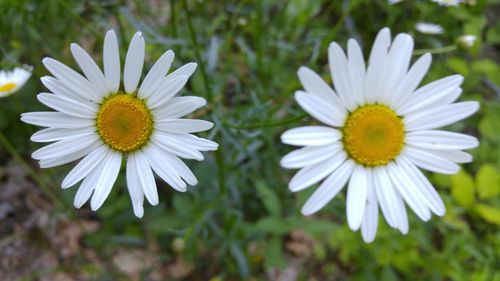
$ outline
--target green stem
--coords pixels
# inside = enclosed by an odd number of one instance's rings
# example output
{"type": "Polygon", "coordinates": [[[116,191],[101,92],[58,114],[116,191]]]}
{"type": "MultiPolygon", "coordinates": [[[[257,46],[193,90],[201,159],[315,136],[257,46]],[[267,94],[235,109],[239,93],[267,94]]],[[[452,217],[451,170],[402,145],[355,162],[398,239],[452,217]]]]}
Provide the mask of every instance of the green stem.
{"type": "MultiPolygon", "coordinates": [[[[199,67],[202,75],[202,79],[203,83],[206,93],[207,98],[210,103],[214,103],[214,99],[211,90],[210,83],[201,54],[199,50],[200,46],[197,41],[188,7],[187,1],[183,0],[183,4],[187,19],[187,24],[192,43],[195,48],[195,54],[199,63],[199,67]]],[[[226,194],[225,173],[225,166],[221,145],[220,145],[218,150],[215,153],[215,158],[217,166],[218,174],[219,189],[222,195],[226,194]]]]}
{"type": "Polygon", "coordinates": [[[56,195],[54,195],[52,190],[47,186],[42,178],[38,176],[31,166],[27,164],[11,144],[2,132],[0,130],[0,142],[5,149],[9,152],[14,159],[16,161],[22,166],[27,173],[38,185],[47,196],[60,207],[67,207],[60,200],[56,195]]]}
{"type": "Polygon", "coordinates": [[[243,125],[225,124],[229,127],[236,129],[254,129],[259,128],[274,127],[290,123],[301,120],[309,115],[305,114],[305,113],[303,114],[286,119],[279,121],[268,123],[264,123],[247,125],[243,125]]]}
{"type": "Polygon", "coordinates": [[[454,51],[458,48],[457,47],[456,45],[452,45],[443,47],[438,48],[422,49],[415,50],[413,51],[413,55],[421,55],[427,53],[434,54],[438,54],[450,52],[454,51]]]}

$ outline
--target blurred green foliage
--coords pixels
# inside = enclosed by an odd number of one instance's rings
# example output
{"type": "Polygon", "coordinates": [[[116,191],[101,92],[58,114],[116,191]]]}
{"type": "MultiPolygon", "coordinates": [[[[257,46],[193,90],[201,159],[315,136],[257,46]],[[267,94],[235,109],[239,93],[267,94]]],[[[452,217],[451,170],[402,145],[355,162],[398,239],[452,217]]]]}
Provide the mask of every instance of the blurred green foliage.
{"type": "MultiPolygon", "coordinates": [[[[205,162],[189,162],[200,183],[186,193],[175,193],[165,183],[158,181],[160,206],[146,207],[144,219],[138,220],[133,215],[124,177],[120,178],[103,207],[97,213],[89,213],[87,205],[80,211],[67,207],[57,207],[54,212],[77,219],[90,217],[102,223],[100,230],[84,237],[83,245],[97,250],[102,257],[110,257],[118,247],[151,249],[154,244],[163,264],[168,264],[180,257],[195,266],[188,280],[209,280],[273,279],[273,270],[297,266],[299,280],[493,280],[500,281],[500,28],[500,1],[469,0],[457,7],[442,7],[430,1],[405,1],[392,5],[385,1],[354,0],[338,1],[317,0],[197,1],[43,0],[0,0],[0,68],[9,68],[21,64],[34,65],[34,76],[17,95],[1,100],[0,109],[0,129],[44,180],[50,182],[50,190],[63,204],[55,206],[71,206],[76,188],[62,191],[57,188],[69,166],[40,171],[29,157],[39,145],[29,142],[29,136],[37,129],[19,122],[19,113],[43,109],[36,99],[36,93],[46,91],[37,78],[48,74],[40,60],[47,55],[76,68],[69,52],[70,42],[78,42],[100,62],[103,39],[106,30],[114,28],[120,36],[122,59],[132,34],[137,30],[143,31],[147,45],[147,69],[167,49],[175,50],[177,66],[195,60],[200,66],[184,92],[206,97],[210,101],[203,118],[213,120],[216,127],[204,136],[220,142],[219,152],[207,155],[205,162]],[[279,135],[288,128],[312,122],[293,100],[293,92],[301,87],[295,73],[299,66],[307,65],[329,79],[327,68],[327,46],[333,39],[345,47],[348,37],[358,39],[367,55],[377,30],[389,26],[394,34],[406,31],[414,36],[416,49],[434,50],[433,63],[424,83],[455,73],[465,75],[461,100],[479,100],[482,106],[476,115],[449,128],[477,136],[482,144],[471,152],[475,159],[454,176],[429,175],[447,206],[446,216],[424,223],[410,213],[410,233],[405,236],[389,228],[381,218],[376,241],[366,245],[359,234],[351,231],[345,222],[345,195],[339,195],[315,217],[303,217],[298,211],[314,188],[294,195],[286,189],[292,172],[279,167],[279,158],[293,148],[280,144],[279,135]],[[417,21],[428,21],[442,25],[446,31],[441,36],[416,33],[414,26],[417,21]],[[457,40],[464,34],[477,35],[477,41],[468,49],[457,40]],[[452,45],[450,52],[439,51],[452,45]]],[[[82,260],[78,270],[91,272],[96,280],[115,280],[118,273],[95,269],[89,261],[82,260]]],[[[0,149],[0,164],[6,163],[9,154],[0,149]]],[[[142,276],[148,281],[146,270],[142,276]]]]}

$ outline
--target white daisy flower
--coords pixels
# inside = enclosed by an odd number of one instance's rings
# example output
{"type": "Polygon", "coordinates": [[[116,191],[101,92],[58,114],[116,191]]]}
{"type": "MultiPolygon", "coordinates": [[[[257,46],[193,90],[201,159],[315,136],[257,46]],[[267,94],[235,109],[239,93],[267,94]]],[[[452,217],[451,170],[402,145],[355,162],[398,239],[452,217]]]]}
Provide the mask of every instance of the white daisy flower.
{"type": "Polygon", "coordinates": [[[0,71],[0,97],[4,97],[8,96],[12,94],[21,88],[31,76],[31,67],[27,67],[23,68],[18,67],[11,71],[0,71]]]}
{"type": "Polygon", "coordinates": [[[189,63],[167,75],[175,54],[170,50],[165,52],[154,65],[138,88],[143,67],[145,52],[145,43],[140,31],[134,35],[126,55],[123,76],[124,89],[120,89],[121,72],[118,42],[115,32],[111,30],[105,36],[103,54],[104,74],[88,53],[75,43],[70,46],[72,54],[85,76],[81,75],[67,66],[51,58],[44,58],[43,63],[55,77],[46,76],[41,79],[43,83],[52,93],[39,93],[38,100],[56,111],[23,113],[21,120],[34,125],[48,127],[37,132],[30,139],[36,142],[55,142],[33,152],[32,157],[39,160],[42,168],[54,167],[83,158],[67,175],[62,182],[62,188],[68,188],[82,181],[74,199],[74,206],[79,208],[92,197],[90,204],[93,211],[101,207],[109,194],[120,170],[122,159],[126,158],[126,180],[135,215],[142,218],[144,196],[153,206],[159,203],[153,171],[173,188],[182,192],[186,191],[187,185],[197,185],[197,179],[180,158],[200,160],[204,158],[200,151],[217,150],[218,143],[197,137],[191,134],[212,128],[213,124],[209,121],[180,118],[207,104],[204,98],[191,96],[181,97],[177,95],[196,69],[196,63],[189,63]]]}
{"type": "Polygon", "coordinates": [[[434,2],[441,6],[445,6],[447,7],[454,6],[458,6],[464,1],[462,0],[432,0],[432,2],[434,2]]]}
{"type": "Polygon", "coordinates": [[[468,48],[472,47],[477,39],[478,38],[474,35],[461,35],[458,40],[464,47],[468,48]]]}
{"type": "Polygon", "coordinates": [[[379,33],[373,45],[367,68],[361,49],[353,38],[348,41],[347,56],[336,42],[331,42],[329,49],[329,64],[335,91],[314,72],[306,67],[301,67],[297,73],[305,90],[295,92],[295,99],[303,109],[324,125],[314,125],[295,128],[285,131],[281,137],[283,143],[303,147],[284,156],[280,163],[285,168],[300,169],[289,182],[289,189],[295,193],[322,181],[318,188],[307,201],[301,210],[304,215],[311,215],[325,206],[348,183],[346,210],[348,224],[353,231],[361,228],[363,239],[367,242],[373,241],[377,229],[379,205],[388,224],[406,234],[408,230],[408,221],[404,202],[424,221],[430,220],[431,213],[441,216],[445,213],[445,207],[437,192],[418,168],[444,174],[454,174],[460,169],[456,163],[470,162],[473,158],[462,150],[476,147],[479,143],[475,137],[436,129],[466,118],[477,111],[480,105],[474,101],[454,103],[461,93],[462,76],[454,75],[435,81],[417,89],[431,63],[431,54],[425,54],[409,67],[413,49],[413,40],[408,34],[398,34],[392,44],[389,28],[384,28],[379,33]]]}
{"type": "Polygon", "coordinates": [[[415,24],[415,29],[421,33],[426,34],[436,35],[437,34],[443,34],[444,32],[444,30],[442,26],[437,24],[425,22],[419,22],[415,24]]]}

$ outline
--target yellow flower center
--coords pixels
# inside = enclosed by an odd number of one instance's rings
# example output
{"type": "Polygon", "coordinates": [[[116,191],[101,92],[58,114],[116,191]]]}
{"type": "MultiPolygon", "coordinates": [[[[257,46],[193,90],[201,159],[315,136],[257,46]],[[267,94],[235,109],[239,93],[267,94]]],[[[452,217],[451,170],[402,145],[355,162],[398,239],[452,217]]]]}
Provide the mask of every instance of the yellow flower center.
{"type": "Polygon", "coordinates": [[[402,149],[404,144],[404,127],[402,119],[391,109],[383,105],[374,104],[360,107],[350,114],[346,120],[343,130],[343,142],[345,149],[350,157],[358,163],[367,166],[373,166],[384,165],[393,160],[398,156],[402,149]]]}
{"type": "Polygon", "coordinates": [[[15,88],[18,85],[15,83],[9,82],[7,83],[6,83],[2,85],[0,85],[0,92],[7,92],[15,88]]]}
{"type": "Polygon", "coordinates": [[[130,152],[138,149],[144,146],[148,141],[153,129],[153,118],[151,113],[144,101],[139,99],[135,96],[122,93],[120,93],[111,96],[103,101],[97,114],[97,130],[103,141],[112,148],[121,152],[130,152]]]}

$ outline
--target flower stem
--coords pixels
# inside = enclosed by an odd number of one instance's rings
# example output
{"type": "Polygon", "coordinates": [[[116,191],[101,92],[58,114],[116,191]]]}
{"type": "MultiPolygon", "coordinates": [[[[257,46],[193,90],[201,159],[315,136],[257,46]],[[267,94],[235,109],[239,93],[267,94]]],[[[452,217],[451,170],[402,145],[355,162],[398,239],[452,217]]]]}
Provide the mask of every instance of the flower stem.
{"type": "Polygon", "coordinates": [[[457,47],[456,45],[452,45],[448,46],[436,48],[424,49],[418,49],[413,51],[413,55],[421,55],[427,53],[434,54],[438,54],[450,52],[454,51],[458,48],[457,47]]]}
{"type": "Polygon", "coordinates": [[[27,173],[38,185],[47,196],[54,202],[55,202],[58,207],[67,207],[52,191],[49,186],[47,186],[42,178],[38,176],[31,166],[26,163],[2,132],[0,130],[0,142],[3,147],[9,152],[16,162],[22,166],[27,173]]]}

